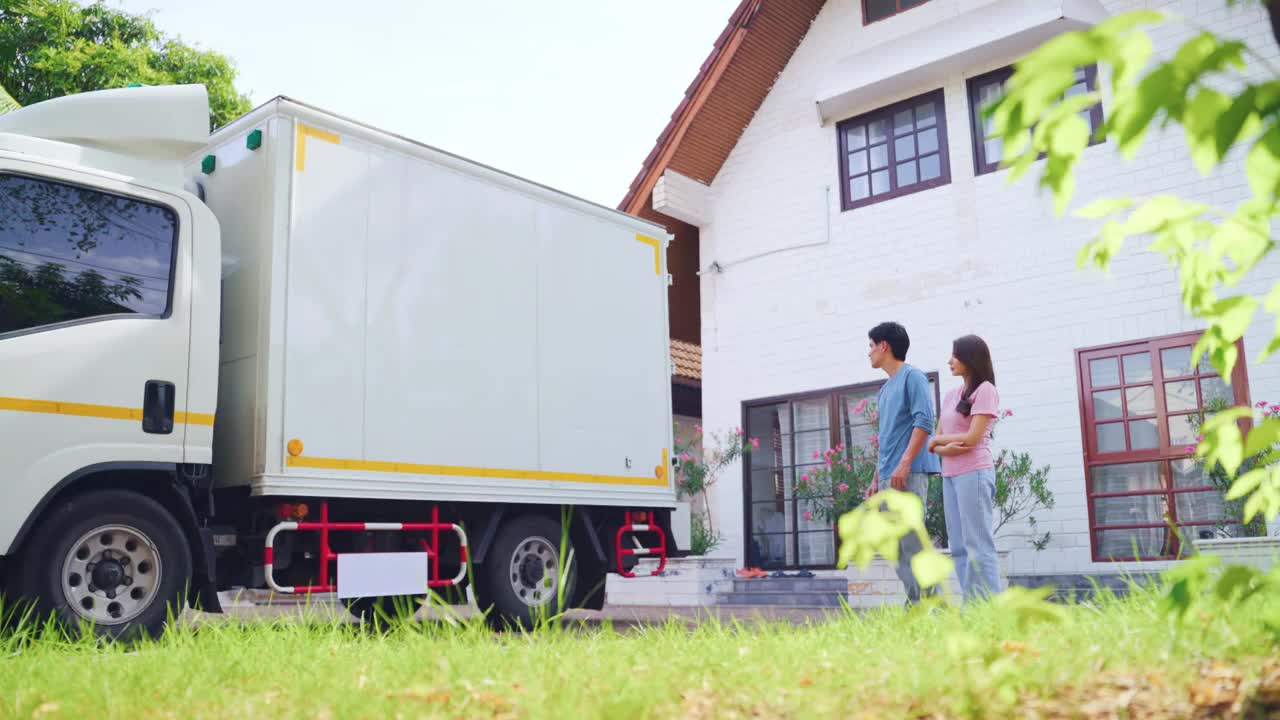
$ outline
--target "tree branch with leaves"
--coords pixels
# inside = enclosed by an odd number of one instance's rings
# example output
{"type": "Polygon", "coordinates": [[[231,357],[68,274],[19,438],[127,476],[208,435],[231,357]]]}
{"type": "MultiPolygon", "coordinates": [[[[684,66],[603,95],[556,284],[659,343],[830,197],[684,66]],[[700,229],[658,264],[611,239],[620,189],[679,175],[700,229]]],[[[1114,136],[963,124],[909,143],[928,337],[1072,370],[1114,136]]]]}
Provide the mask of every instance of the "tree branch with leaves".
{"type": "Polygon", "coordinates": [[[124,87],[132,83],[154,85],[177,84],[203,84],[209,93],[211,128],[223,126],[251,109],[250,99],[235,89],[237,71],[230,60],[217,52],[193,46],[161,33],[148,14],[131,14],[100,1],[85,5],[71,0],[10,0],[0,3],[0,88],[0,114],[5,113],[6,97],[16,106],[82,92],[124,87]]]}

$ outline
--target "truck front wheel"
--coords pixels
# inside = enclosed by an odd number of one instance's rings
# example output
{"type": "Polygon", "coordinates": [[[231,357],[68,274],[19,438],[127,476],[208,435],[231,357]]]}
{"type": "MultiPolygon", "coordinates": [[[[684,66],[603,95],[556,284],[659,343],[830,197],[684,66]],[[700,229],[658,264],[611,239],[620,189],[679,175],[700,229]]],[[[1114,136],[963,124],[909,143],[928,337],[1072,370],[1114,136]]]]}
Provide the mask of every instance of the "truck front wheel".
{"type": "Polygon", "coordinates": [[[180,525],[161,504],[145,496],[119,489],[85,493],[67,500],[41,519],[41,524],[26,546],[19,580],[22,596],[34,600],[39,617],[52,617],[71,629],[88,621],[99,635],[121,638],[161,634],[171,607],[175,616],[182,611],[182,595],[191,580],[191,552],[180,525]]]}
{"type": "Polygon", "coordinates": [[[577,572],[577,562],[573,561],[572,544],[567,534],[562,538],[559,523],[540,515],[524,515],[516,518],[497,533],[484,565],[479,571],[481,582],[478,601],[482,610],[489,610],[488,619],[493,624],[533,629],[539,619],[552,617],[565,609],[573,595],[577,572]],[[568,558],[561,558],[562,543],[568,558]]]}

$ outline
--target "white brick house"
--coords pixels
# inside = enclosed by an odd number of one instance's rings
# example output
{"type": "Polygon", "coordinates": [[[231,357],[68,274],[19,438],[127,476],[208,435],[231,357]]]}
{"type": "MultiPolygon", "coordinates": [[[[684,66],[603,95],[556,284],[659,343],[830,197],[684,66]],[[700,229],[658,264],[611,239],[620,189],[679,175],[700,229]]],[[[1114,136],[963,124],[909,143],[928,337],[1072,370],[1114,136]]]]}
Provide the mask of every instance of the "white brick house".
{"type": "MultiPolygon", "coordinates": [[[[1201,324],[1182,310],[1175,272],[1137,243],[1114,262],[1110,276],[1076,268],[1076,254],[1096,228],[1089,222],[1054,216],[1050,199],[1037,193],[1033,177],[1009,186],[1006,171],[977,172],[973,80],[1008,66],[1051,35],[1138,8],[1159,8],[1192,22],[1167,24],[1153,32],[1158,57],[1170,54],[1200,26],[1244,41],[1275,64],[1280,57],[1261,8],[1229,8],[1219,0],[743,0],[621,207],[667,224],[678,237],[671,250],[673,327],[695,327],[702,346],[702,421],[709,431],[743,425],[763,443],[753,468],[735,468],[721,476],[712,504],[724,547],[740,564],[772,559],[774,565],[823,567],[834,561],[834,535],[790,503],[790,489],[811,451],[845,435],[844,400],[875,389],[826,392],[883,380],[866,362],[867,330],[884,319],[902,322],[913,338],[908,362],[939,377],[942,395],[956,383],[945,368],[953,338],[973,331],[992,346],[1003,405],[1017,416],[1000,427],[996,446],[1031,452],[1037,463],[1051,465],[1056,507],[1037,516],[1053,540],[1040,552],[1013,534],[1002,538],[1013,574],[1100,574],[1161,569],[1165,560],[1109,561],[1137,543],[1143,556],[1164,557],[1177,545],[1157,526],[1170,510],[1182,522],[1210,522],[1218,509],[1213,494],[1172,492],[1200,484],[1182,461],[1185,412],[1222,387],[1177,365],[1201,324]],[[906,134],[868,152],[877,119],[906,134]],[[892,178],[858,173],[887,161],[892,178]],[[1131,355],[1126,376],[1112,375],[1122,355],[1131,355]],[[866,10],[885,17],[864,23],[866,10]]],[[[1228,207],[1249,194],[1240,160],[1209,179],[1197,174],[1177,130],[1150,136],[1136,160],[1124,162],[1110,142],[1090,147],[1079,165],[1076,207],[1102,196],[1169,193],[1228,207]]],[[[1236,399],[1280,401],[1280,362],[1255,363],[1273,328],[1262,316],[1244,339],[1247,381],[1236,382],[1236,399]]],[[[1280,264],[1255,272],[1255,293],[1280,277],[1280,264]]],[[[1108,73],[1096,73],[1108,111],[1108,73]]]]}

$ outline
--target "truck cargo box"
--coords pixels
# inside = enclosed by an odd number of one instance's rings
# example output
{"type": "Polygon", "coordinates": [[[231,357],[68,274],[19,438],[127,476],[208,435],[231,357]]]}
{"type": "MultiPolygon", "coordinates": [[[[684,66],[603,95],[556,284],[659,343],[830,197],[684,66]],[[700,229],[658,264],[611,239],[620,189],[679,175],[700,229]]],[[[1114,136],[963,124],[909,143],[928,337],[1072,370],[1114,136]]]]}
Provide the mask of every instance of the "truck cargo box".
{"type": "Polygon", "coordinates": [[[662,228],[420,144],[279,97],[215,134],[209,151],[191,159],[188,170],[222,226],[223,264],[219,394],[214,437],[214,465],[220,486],[249,484],[254,494],[425,500],[670,507],[676,505],[670,462],[672,428],[665,250],[670,238],[662,228]]]}

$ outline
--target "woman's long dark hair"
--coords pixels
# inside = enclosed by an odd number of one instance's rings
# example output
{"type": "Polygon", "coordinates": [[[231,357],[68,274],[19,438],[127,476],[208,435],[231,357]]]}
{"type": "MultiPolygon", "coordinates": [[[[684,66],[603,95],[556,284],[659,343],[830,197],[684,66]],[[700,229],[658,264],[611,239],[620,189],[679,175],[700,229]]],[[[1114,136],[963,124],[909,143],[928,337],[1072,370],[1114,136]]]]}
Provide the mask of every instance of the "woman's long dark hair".
{"type": "Polygon", "coordinates": [[[966,385],[956,409],[960,413],[967,417],[972,411],[972,396],[983,382],[990,382],[994,387],[995,377],[989,348],[983,339],[975,335],[966,335],[953,341],[953,357],[965,366],[967,372],[966,385]]]}

